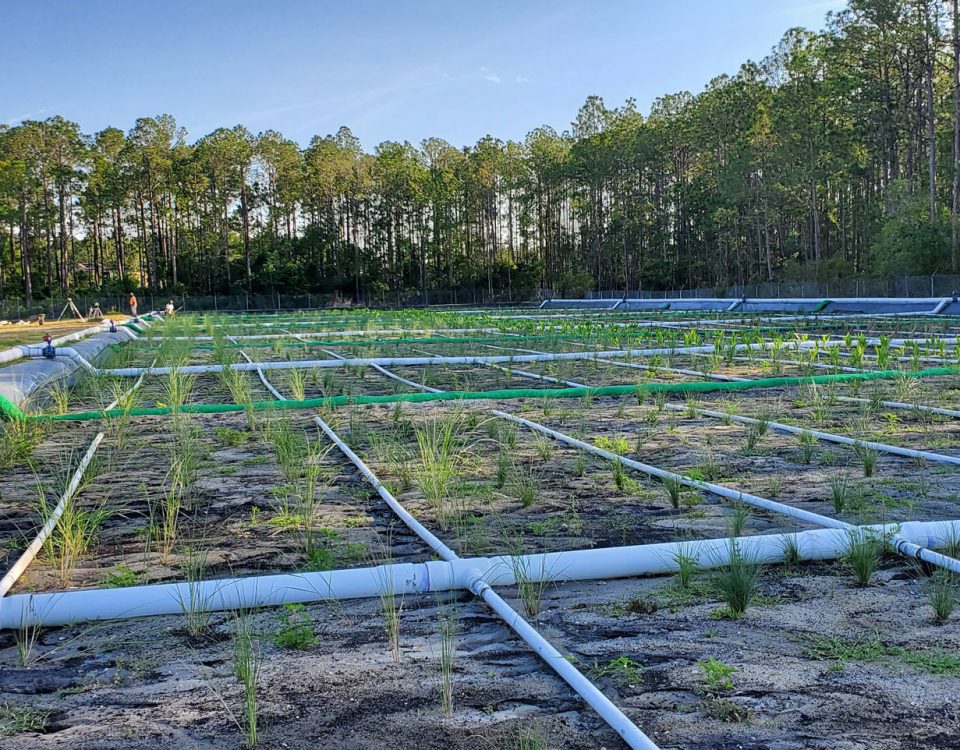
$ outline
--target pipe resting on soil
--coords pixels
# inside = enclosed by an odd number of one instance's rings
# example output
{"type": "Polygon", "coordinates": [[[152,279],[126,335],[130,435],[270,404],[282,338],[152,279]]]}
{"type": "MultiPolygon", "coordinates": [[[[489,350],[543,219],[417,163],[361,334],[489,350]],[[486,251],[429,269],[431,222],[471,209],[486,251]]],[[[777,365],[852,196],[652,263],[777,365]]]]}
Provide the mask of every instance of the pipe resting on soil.
{"type": "Polygon", "coordinates": [[[466,558],[453,557],[421,563],[397,563],[359,568],[134,586],[125,588],[68,590],[59,592],[15,594],[0,599],[0,629],[61,626],[75,623],[151,616],[180,614],[192,602],[206,612],[274,606],[297,602],[318,602],[380,597],[384,594],[407,595],[463,590],[476,591],[484,586],[515,585],[519,576],[530,582],[566,582],[667,575],[678,572],[680,557],[690,557],[702,570],[728,565],[732,553],[757,564],[784,563],[789,547],[794,544],[802,561],[834,560],[846,552],[852,535],[865,535],[879,539],[899,538],[922,547],[943,547],[960,535],[960,520],[855,526],[845,529],[823,529],[732,538],[720,538],[509,556],[466,558]]]}
{"type": "MultiPolygon", "coordinates": [[[[482,567],[468,564],[466,576],[470,579],[465,587],[483,600],[562,678],[618,733],[630,747],[642,750],[659,750],[657,746],[611,701],[489,586],[483,577],[482,567]]],[[[393,496],[374,473],[322,418],[315,416],[315,422],[329,439],[334,442],[343,454],[370,483],[392,511],[442,559],[451,566],[464,563],[456,553],[418,521],[393,496]]],[[[259,378],[281,402],[285,398],[270,384],[262,370],[257,368],[259,378]]],[[[379,592],[384,593],[384,580],[381,576],[379,592]]],[[[392,377],[397,377],[383,368],[378,369],[392,377]]],[[[244,353],[249,363],[254,361],[244,353]]]]}
{"type": "MultiPolygon", "coordinates": [[[[939,377],[960,374],[960,367],[941,367],[906,373],[896,370],[867,372],[854,374],[767,378],[747,381],[700,382],[606,386],[597,388],[521,389],[508,389],[488,391],[456,391],[398,394],[379,396],[352,395],[296,400],[253,402],[249,404],[186,404],[177,410],[183,413],[221,413],[294,409],[335,408],[343,406],[405,402],[418,403],[449,400],[510,400],[528,398],[570,398],[616,396],[642,396],[648,393],[703,393],[719,391],[741,391],[759,388],[783,388],[803,385],[842,382],[939,377]]],[[[6,399],[0,399],[0,416],[9,419],[31,419],[61,421],[84,421],[121,416],[164,416],[175,412],[171,407],[156,407],[89,411],[62,415],[27,415],[6,399]]],[[[248,371],[259,369],[246,363],[248,371]]]]}
{"type": "MultiPolygon", "coordinates": [[[[82,480],[84,474],[100,444],[104,437],[104,432],[98,432],[85,453],[65,490],[54,509],[31,543],[0,581],[0,597],[4,597],[33,560],[57,525],[66,507],[72,500],[82,480]]],[[[4,607],[4,600],[0,598],[0,608],[4,607]]]]}
{"type": "MultiPolygon", "coordinates": [[[[494,415],[514,422],[546,435],[558,441],[663,480],[679,481],[682,485],[694,488],[736,502],[740,502],[794,518],[817,526],[854,532],[858,527],[841,520],[705,481],[693,479],[685,475],[651,466],[613,453],[526,419],[495,410],[494,415]]],[[[902,556],[921,560],[960,574],[960,560],[935,552],[895,534],[890,537],[890,544],[902,556]]]]}

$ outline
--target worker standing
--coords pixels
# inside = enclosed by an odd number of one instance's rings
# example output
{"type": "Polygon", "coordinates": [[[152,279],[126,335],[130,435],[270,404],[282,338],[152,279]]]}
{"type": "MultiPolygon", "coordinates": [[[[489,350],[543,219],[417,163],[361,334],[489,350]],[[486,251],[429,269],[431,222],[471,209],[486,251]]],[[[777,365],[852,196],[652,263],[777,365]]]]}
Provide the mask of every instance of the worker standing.
{"type": "Polygon", "coordinates": [[[133,318],[137,318],[137,309],[138,303],[135,294],[131,292],[128,302],[130,308],[131,314],[133,318]]]}

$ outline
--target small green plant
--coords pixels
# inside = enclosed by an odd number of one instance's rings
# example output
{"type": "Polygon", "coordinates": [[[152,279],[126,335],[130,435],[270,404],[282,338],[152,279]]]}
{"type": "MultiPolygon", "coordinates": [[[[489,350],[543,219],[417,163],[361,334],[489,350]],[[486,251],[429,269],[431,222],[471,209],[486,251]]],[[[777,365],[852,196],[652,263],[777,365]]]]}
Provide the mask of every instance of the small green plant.
{"type": "Polygon", "coordinates": [[[210,597],[205,590],[205,581],[208,564],[208,551],[205,547],[191,545],[184,548],[181,557],[181,567],[186,583],[186,593],[180,595],[180,604],[184,617],[185,631],[192,637],[200,637],[209,631],[211,615],[210,604],[210,597]]]}
{"type": "Polygon", "coordinates": [[[684,488],[683,480],[680,475],[667,475],[662,478],[663,485],[666,491],[672,508],[676,510],[680,510],[684,488]]]}
{"type": "Polygon", "coordinates": [[[515,470],[515,464],[513,456],[509,451],[502,449],[497,453],[495,472],[495,486],[498,488],[503,488],[509,483],[515,470]]]}
{"type": "Polygon", "coordinates": [[[802,432],[798,434],[797,438],[801,451],[802,462],[809,465],[811,463],[817,440],[816,436],[810,432],[802,432]]]}
{"type": "Polygon", "coordinates": [[[42,627],[39,623],[43,620],[38,615],[32,595],[26,609],[22,610],[20,623],[14,633],[14,638],[17,649],[18,664],[22,667],[29,667],[33,661],[34,649],[39,641],[42,634],[42,627]]]}
{"type": "Polygon", "coordinates": [[[178,366],[174,366],[169,370],[165,386],[165,391],[164,395],[167,406],[175,413],[179,412],[184,405],[189,401],[196,381],[196,376],[182,373],[178,366]]]}
{"type": "Polygon", "coordinates": [[[537,453],[542,460],[548,460],[553,454],[555,446],[554,441],[549,437],[538,432],[534,437],[534,440],[537,453]]]}
{"type": "Polygon", "coordinates": [[[585,455],[582,453],[578,453],[573,465],[573,473],[578,477],[582,477],[586,475],[587,467],[587,461],[585,455]]]}
{"type": "MultiPolygon", "coordinates": [[[[110,514],[103,501],[88,507],[81,506],[77,491],[66,495],[66,485],[60,502],[49,502],[43,485],[38,478],[36,486],[37,490],[37,505],[44,524],[52,521],[58,505],[62,508],[54,523],[53,529],[44,542],[44,547],[49,558],[58,567],[62,584],[67,584],[77,562],[92,546],[103,524],[110,514]]],[[[68,477],[73,472],[67,472],[68,477]]]]}
{"type": "Polygon", "coordinates": [[[23,419],[13,419],[0,422],[0,470],[24,464],[30,463],[36,446],[41,442],[45,433],[42,426],[44,423],[23,419]]]}
{"type": "Polygon", "coordinates": [[[294,400],[301,401],[305,400],[306,378],[303,370],[299,368],[292,368],[288,370],[287,379],[287,385],[294,400]]]}
{"type": "Polygon", "coordinates": [[[642,679],[642,666],[637,662],[627,656],[623,655],[610,660],[605,664],[595,664],[591,670],[591,677],[596,678],[611,677],[619,685],[624,687],[638,684],[642,679]]]}
{"type": "Polygon", "coordinates": [[[594,440],[594,444],[600,449],[619,454],[623,454],[629,452],[629,443],[626,437],[619,435],[611,438],[604,436],[599,437],[594,440]]]}
{"type": "Polygon", "coordinates": [[[458,627],[455,615],[449,612],[443,612],[440,617],[439,629],[440,633],[440,669],[441,673],[440,690],[441,708],[445,717],[451,718],[454,710],[454,697],[453,693],[454,679],[454,664],[458,627]]]}
{"type": "Polygon", "coordinates": [[[884,547],[884,541],[874,535],[859,530],[850,533],[843,559],[844,563],[850,568],[854,575],[857,585],[861,587],[867,587],[881,560],[884,547]]]}
{"type": "Polygon", "coordinates": [[[226,446],[233,447],[238,447],[248,441],[251,435],[249,432],[226,427],[215,427],[213,431],[217,440],[226,446]]]}
{"type": "Polygon", "coordinates": [[[798,538],[796,534],[787,534],[783,536],[781,544],[783,552],[784,563],[788,567],[798,564],[800,560],[800,554],[798,538]]]}
{"type": "Polygon", "coordinates": [[[929,599],[934,615],[934,621],[938,624],[942,624],[948,621],[960,601],[960,591],[954,574],[947,570],[937,569],[927,583],[927,590],[929,599]]]}
{"type": "Polygon", "coordinates": [[[617,489],[621,494],[626,495],[636,494],[639,490],[639,484],[627,474],[625,465],[619,458],[614,460],[612,468],[614,484],[617,489]]]}
{"type": "Polygon", "coordinates": [[[550,744],[550,736],[546,725],[541,722],[535,721],[522,722],[518,725],[516,741],[514,745],[516,750],[549,750],[550,744]]]}
{"type": "Polygon", "coordinates": [[[746,524],[752,514],[751,508],[742,502],[738,501],[733,503],[731,514],[728,523],[729,532],[731,537],[740,537],[746,524]]]}
{"type": "Polygon", "coordinates": [[[749,708],[738,704],[731,700],[717,695],[709,695],[707,698],[707,713],[710,717],[725,722],[734,723],[751,724],[752,716],[749,708]]]}
{"type": "Polygon", "coordinates": [[[533,472],[527,469],[518,469],[515,473],[513,480],[513,489],[523,508],[530,507],[536,501],[538,481],[533,472]]]}
{"type": "Polygon", "coordinates": [[[416,426],[416,437],[420,461],[414,472],[418,483],[427,500],[433,508],[441,529],[447,529],[460,515],[460,506],[454,489],[459,475],[458,441],[457,435],[461,419],[459,411],[445,418],[432,420],[425,424],[416,426]]]}
{"type": "Polygon", "coordinates": [[[828,477],[828,484],[830,489],[833,506],[836,513],[843,513],[846,509],[848,505],[848,500],[850,480],[848,475],[837,473],[828,477]]]}
{"type": "Polygon", "coordinates": [[[713,657],[698,662],[704,674],[704,684],[707,689],[713,691],[721,690],[728,691],[733,690],[734,686],[730,676],[738,670],[713,657]]]}
{"type": "Polygon", "coordinates": [[[245,736],[247,748],[254,748],[258,743],[258,711],[257,692],[263,657],[261,642],[254,630],[250,616],[245,614],[237,617],[234,624],[233,641],[234,673],[244,690],[244,705],[242,726],[245,736]]]}
{"type": "Polygon", "coordinates": [[[731,539],[726,563],[715,570],[712,578],[713,586],[726,604],[726,614],[734,620],[743,614],[755,597],[762,567],[754,560],[747,557],[735,539],[731,539]]]}
{"type": "Polygon", "coordinates": [[[767,432],[767,423],[759,421],[750,424],[747,435],[746,442],[746,450],[751,453],[756,449],[760,441],[767,432]]]}
{"type": "Polygon", "coordinates": [[[290,650],[305,651],[316,646],[318,642],[310,617],[301,603],[285,604],[278,616],[278,629],[274,636],[274,643],[277,647],[290,650]]]}
{"type": "Polygon", "coordinates": [[[854,452],[862,467],[863,471],[865,477],[872,477],[878,457],[878,453],[875,448],[861,441],[856,441],[853,446],[854,452]]]}
{"type": "MultiPolygon", "coordinates": [[[[527,558],[519,554],[510,556],[510,564],[515,579],[519,597],[527,614],[535,619],[540,613],[544,594],[552,581],[552,577],[541,558],[538,568],[527,558]]],[[[516,547],[522,547],[522,540],[518,540],[516,547]]]]}
{"type": "Polygon", "coordinates": [[[38,709],[26,706],[14,707],[4,703],[0,708],[0,737],[8,737],[23,733],[43,733],[47,731],[47,725],[52,711],[38,709]]]}
{"type": "Polygon", "coordinates": [[[54,413],[60,415],[66,414],[69,410],[71,395],[70,386],[62,380],[58,380],[49,388],[49,397],[54,407],[54,413]]]}
{"type": "Polygon", "coordinates": [[[693,581],[693,577],[698,567],[697,559],[691,553],[691,551],[682,547],[679,551],[673,555],[673,559],[677,566],[676,583],[683,589],[689,589],[693,581]]]}
{"type": "Polygon", "coordinates": [[[140,574],[128,567],[119,563],[114,569],[106,574],[102,581],[103,588],[123,588],[137,585],[140,580],[140,574]]]}

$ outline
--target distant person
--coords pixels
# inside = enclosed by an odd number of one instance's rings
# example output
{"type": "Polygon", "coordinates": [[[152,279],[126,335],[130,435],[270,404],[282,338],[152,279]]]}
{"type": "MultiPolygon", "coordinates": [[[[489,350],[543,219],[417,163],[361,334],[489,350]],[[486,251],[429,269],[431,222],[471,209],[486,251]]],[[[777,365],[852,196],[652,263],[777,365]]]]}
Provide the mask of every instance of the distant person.
{"type": "Polygon", "coordinates": [[[166,304],[165,309],[165,316],[172,317],[175,313],[175,308],[172,300],[166,304]]]}
{"type": "Polygon", "coordinates": [[[131,314],[133,318],[137,318],[137,312],[138,302],[135,294],[131,292],[128,302],[130,308],[131,314]]]}

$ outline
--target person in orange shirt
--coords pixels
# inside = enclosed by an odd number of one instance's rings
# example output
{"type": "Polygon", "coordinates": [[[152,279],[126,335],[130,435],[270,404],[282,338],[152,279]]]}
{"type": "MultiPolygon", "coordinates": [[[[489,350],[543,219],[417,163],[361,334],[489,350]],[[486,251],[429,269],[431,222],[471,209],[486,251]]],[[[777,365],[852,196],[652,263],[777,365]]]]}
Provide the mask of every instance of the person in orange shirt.
{"type": "Polygon", "coordinates": [[[132,317],[137,318],[137,307],[138,303],[135,294],[131,292],[128,302],[131,312],[132,317]]]}

